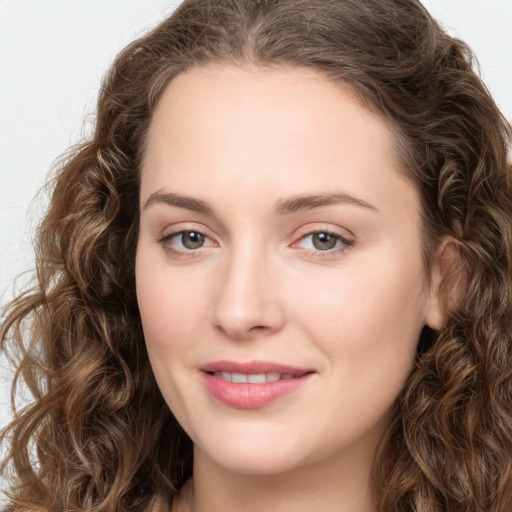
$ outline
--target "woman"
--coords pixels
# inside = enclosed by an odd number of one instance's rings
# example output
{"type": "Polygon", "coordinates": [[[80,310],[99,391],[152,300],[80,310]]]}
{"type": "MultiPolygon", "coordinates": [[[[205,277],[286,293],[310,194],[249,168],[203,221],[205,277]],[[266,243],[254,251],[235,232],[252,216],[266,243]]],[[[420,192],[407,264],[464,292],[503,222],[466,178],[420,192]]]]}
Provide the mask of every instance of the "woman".
{"type": "Polygon", "coordinates": [[[472,511],[509,511],[512,504],[511,297],[511,195],[507,157],[511,130],[471,67],[471,53],[465,45],[445,34],[416,0],[186,0],[170,18],[120,53],[100,92],[95,136],[71,153],[56,177],[51,205],[38,233],[38,287],[11,304],[2,332],[4,347],[21,350],[20,375],[35,393],[35,403],[17,416],[4,435],[11,437],[11,450],[4,466],[15,472],[16,484],[11,493],[12,510],[229,510],[472,511]]]}

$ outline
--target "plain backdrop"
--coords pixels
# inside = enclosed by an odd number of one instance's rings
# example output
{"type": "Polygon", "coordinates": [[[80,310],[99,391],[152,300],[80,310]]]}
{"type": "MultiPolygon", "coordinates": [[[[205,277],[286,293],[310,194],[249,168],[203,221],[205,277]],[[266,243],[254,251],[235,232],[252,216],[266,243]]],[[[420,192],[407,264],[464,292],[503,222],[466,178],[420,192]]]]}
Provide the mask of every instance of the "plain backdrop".
{"type": "MultiPolygon", "coordinates": [[[[31,239],[38,220],[45,207],[45,200],[33,201],[35,194],[42,186],[53,161],[71,145],[79,141],[90,127],[100,81],[109,64],[119,50],[171,12],[179,2],[166,0],[0,0],[0,306],[12,298],[14,277],[33,267],[31,239]]],[[[512,0],[425,0],[424,3],[431,12],[450,32],[467,41],[476,53],[480,63],[482,76],[507,118],[512,121],[512,0]]],[[[9,419],[9,397],[8,384],[11,374],[4,359],[0,359],[0,426],[9,419]]],[[[18,279],[18,290],[26,281],[26,276],[18,279]]]]}

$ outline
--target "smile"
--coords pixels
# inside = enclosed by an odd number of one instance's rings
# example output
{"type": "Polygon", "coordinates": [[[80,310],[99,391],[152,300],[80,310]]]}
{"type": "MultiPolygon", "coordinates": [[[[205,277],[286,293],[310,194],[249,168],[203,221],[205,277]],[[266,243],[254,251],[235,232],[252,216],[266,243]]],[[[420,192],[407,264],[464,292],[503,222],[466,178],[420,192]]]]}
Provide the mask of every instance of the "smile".
{"type": "Polygon", "coordinates": [[[218,402],[229,407],[241,409],[256,409],[266,407],[285,396],[298,391],[317,373],[313,370],[274,363],[256,361],[244,363],[229,361],[218,361],[205,365],[200,368],[203,382],[208,393],[218,402]]]}
{"type": "Polygon", "coordinates": [[[239,384],[243,383],[258,384],[269,382],[276,382],[280,380],[287,380],[297,378],[300,376],[289,373],[282,374],[273,372],[269,373],[261,373],[247,374],[232,372],[214,372],[213,375],[226,381],[239,384]]]}

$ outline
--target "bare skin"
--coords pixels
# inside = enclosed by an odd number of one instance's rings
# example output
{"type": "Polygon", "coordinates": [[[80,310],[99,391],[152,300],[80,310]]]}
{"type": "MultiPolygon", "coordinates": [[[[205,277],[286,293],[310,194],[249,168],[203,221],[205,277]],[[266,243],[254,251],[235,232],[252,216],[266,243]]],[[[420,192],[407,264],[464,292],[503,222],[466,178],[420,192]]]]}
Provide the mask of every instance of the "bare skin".
{"type": "Polygon", "coordinates": [[[189,70],[172,81],[158,107],[151,125],[141,179],[141,218],[136,264],[137,294],[149,357],[159,388],[171,410],[194,443],[194,474],[173,504],[173,512],[311,512],[376,512],[369,485],[374,453],[390,422],[392,406],[412,369],[419,335],[425,324],[437,329],[442,317],[437,293],[438,267],[435,262],[430,277],[425,270],[421,248],[420,201],[416,188],[400,173],[393,132],[384,121],[361,105],[352,95],[313,71],[293,68],[257,69],[214,66],[189,70]],[[226,360],[244,364],[262,361],[308,369],[308,377],[300,387],[261,406],[225,401],[211,392],[208,381],[235,389],[234,373],[204,371],[204,365],[226,360]]]}

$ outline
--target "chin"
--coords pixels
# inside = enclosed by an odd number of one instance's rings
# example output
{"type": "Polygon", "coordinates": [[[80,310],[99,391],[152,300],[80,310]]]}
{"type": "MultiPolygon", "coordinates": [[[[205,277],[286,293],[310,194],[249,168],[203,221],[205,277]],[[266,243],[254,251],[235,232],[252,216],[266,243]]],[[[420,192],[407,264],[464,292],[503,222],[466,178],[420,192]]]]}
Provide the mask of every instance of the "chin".
{"type": "Polygon", "coordinates": [[[224,442],[216,444],[212,449],[196,448],[196,457],[205,457],[211,460],[213,464],[222,467],[224,470],[235,473],[249,475],[273,475],[287,472],[301,465],[301,461],[298,450],[292,450],[288,447],[283,447],[281,443],[272,440],[268,443],[261,442],[260,440],[251,442],[247,440],[240,440],[240,442],[233,440],[227,447],[224,442]]]}

